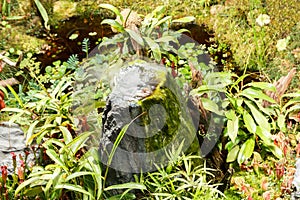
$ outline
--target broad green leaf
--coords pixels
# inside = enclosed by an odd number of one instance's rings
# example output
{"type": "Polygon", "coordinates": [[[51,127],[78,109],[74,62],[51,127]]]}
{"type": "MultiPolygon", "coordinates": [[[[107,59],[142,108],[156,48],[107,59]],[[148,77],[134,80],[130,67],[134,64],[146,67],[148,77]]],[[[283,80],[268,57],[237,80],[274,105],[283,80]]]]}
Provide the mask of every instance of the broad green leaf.
{"type": "Polygon", "coordinates": [[[59,125],[61,125],[62,121],[62,116],[58,115],[60,116],[58,116],[55,118],[55,122],[59,125]]]}
{"type": "Polygon", "coordinates": [[[39,180],[40,177],[35,177],[28,179],[24,181],[24,182],[19,185],[15,191],[15,197],[17,197],[17,196],[21,190],[22,190],[27,186],[39,180]]]}
{"type": "Polygon", "coordinates": [[[219,84],[215,85],[202,85],[199,87],[195,89],[191,90],[190,95],[197,95],[201,96],[201,95],[210,91],[221,92],[225,92],[225,89],[223,84],[219,84]]]}
{"type": "Polygon", "coordinates": [[[249,138],[242,146],[239,152],[237,160],[240,165],[249,158],[250,158],[254,150],[255,142],[254,138],[252,137],[253,138],[249,138]]]}
{"type": "Polygon", "coordinates": [[[15,20],[13,21],[19,20],[26,19],[26,16],[5,16],[5,20],[9,21],[10,20],[15,20]]]}
{"type": "Polygon", "coordinates": [[[65,183],[63,184],[58,185],[54,188],[57,189],[66,189],[68,192],[68,190],[81,193],[84,194],[89,195],[91,199],[95,199],[93,195],[94,194],[92,194],[87,191],[81,186],[72,184],[65,183]]]}
{"type": "Polygon", "coordinates": [[[204,108],[209,111],[213,112],[219,115],[220,115],[224,114],[219,110],[219,106],[213,101],[207,98],[201,98],[202,103],[204,108]]]}
{"type": "Polygon", "coordinates": [[[300,97],[300,91],[298,91],[294,93],[290,93],[284,94],[283,93],[282,98],[285,97],[293,98],[298,97],[300,97]]]}
{"type": "Polygon", "coordinates": [[[283,114],[279,114],[277,117],[277,124],[281,131],[284,131],[286,127],[285,124],[285,116],[283,114]]]}
{"type": "Polygon", "coordinates": [[[233,118],[232,120],[228,120],[227,123],[227,127],[228,135],[232,142],[235,142],[238,132],[239,126],[239,118],[234,114],[233,118]]]}
{"type": "Polygon", "coordinates": [[[230,90],[230,91],[242,81],[248,76],[250,76],[250,74],[245,74],[241,76],[237,76],[236,74],[232,73],[231,72],[232,76],[233,77],[237,77],[237,80],[233,83],[232,83],[230,87],[231,87],[230,90]]]}
{"type": "Polygon", "coordinates": [[[53,145],[54,144],[61,148],[62,148],[66,145],[58,139],[54,138],[51,138],[49,139],[43,143],[43,147],[47,148],[45,149],[50,149],[53,145]]]}
{"type": "Polygon", "coordinates": [[[92,175],[95,173],[89,172],[81,171],[83,172],[77,172],[73,173],[68,176],[67,177],[65,181],[68,181],[81,176],[92,175]]]}
{"type": "MultiPolygon", "coordinates": [[[[255,101],[256,105],[258,108],[260,110],[267,115],[275,115],[275,111],[274,107],[270,108],[272,107],[263,107],[262,103],[258,101],[255,101]]],[[[277,104],[272,104],[275,106],[280,106],[277,104]]]]}
{"type": "Polygon", "coordinates": [[[42,136],[49,133],[48,132],[48,131],[45,130],[48,129],[56,127],[56,125],[51,124],[47,124],[43,126],[41,131],[38,131],[40,132],[34,134],[30,137],[27,139],[26,144],[30,145],[33,141],[36,138],[38,144],[40,144],[40,143],[42,139],[42,138],[39,137],[42,136]]]}
{"type": "Polygon", "coordinates": [[[171,16],[167,16],[165,17],[157,22],[158,23],[153,24],[152,28],[153,27],[156,27],[161,25],[163,23],[169,20],[171,20],[172,17],[171,16]]]}
{"type": "Polygon", "coordinates": [[[243,116],[243,120],[245,124],[245,125],[249,132],[255,134],[256,130],[256,125],[251,115],[245,110],[244,111],[243,116]]]}
{"type": "Polygon", "coordinates": [[[52,171],[46,170],[45,170],[42,168],[43,171],[31,172],[29,176],[30,177],[35,177],[35,176],[39,177],[45,174],[52,174],[52,171]]]}
{"type": "Polygon", "coordinates": [[[110,4],[100,4],[99,7],[110,10],[116,14],[116,16],[120,17],[121,22],[124,23],[124,20],[122,15],[121,15],[119,10],[114,6],[110,4]]]}
{"type": "Polygon", "coordinates": [[[35,98],[38,98],[42,100],[43,99],[48,98],[47,95],[46,97],[44,93],[37,93],[33,95],[35,98]]]}
{"type": "Polygon", "coordinates": [[[40,179],[50,181],[48,180],[52,180],[52,173],[50,174],[44,174],[40,176],[40,179]]]}
{"type": "Polygon", "coordinates": [[[246,105],[250,108],[252,116],[253,116],[257,124],[263,129],[264,129],[269,132],[271,131],[271,128],[267,118],[258,110],[257,109],[250,101],[246,100],[245,101],[246,105]]]}
{"type": "Polygon", "coordinates": [[[54,168],[55,169],[61,167],[57,164],[49,164],[45,166],[45,170],[52,170],[52,172],[54,168]]]}
{"type": "Polygon", "coordinates": [[[271,145],[266,145],[268,148],[273,154],[274,155],[279,159],[281,159],[283,157],[283,153],[281,149],[275,145],[273,144],[269,144],[271,145]]]}
{"type": "Polygon", "coordinates": [[[46,154],[56,163],[60,166],[67,172],[68,172],[68,168],[66,167],[64,162],[60,159],[58,154],[52,149],[48,149],[47,151],[46,149],[46,154]]]}
{"type": "Polygon", "coordinates": [[[186,29],[182,29],[184,28],[180,29],[174,32],[181,34],[182,33],[190,33],[190,30],[186,29]]]}
{"type": "Polygon", "coordinates": [[[166,43],[173,42],[177,40],[175,37],[167,35],[168,36],[163,36],[155,40],[155,42],[159,43],[163,42],[161,43],[166,43]]]}
{"type": "Polygon", "coordinates": [[[33,135],[35,127],[39,122],[39,120],[37,120],[31,124],[26,134],[26,145],[31,145],[27,143],[28,139],[33,135]]]}
{"type": "Polygon", "coordinates": [[[85,145],[85,143],[88,139],[88,138],[91,134],[91,132],[88,132],[81,134],[75,138],[64,147],[65,148],[69,149],[72,152],[73,156],[77,153],[77,151],[85,145]]]}
{"type": "Polygon", "coordinates": [[[159,6],[155,8],[151,14],[155,14],[150,16],[152,17],[150,18],[155,17],[159,17],[159,15],[161,15],[165,14],[166,7],[164,6],[159,6]]]}
{"type": "Polygon", "coordinates": [[[229,120],[233,120],[235,118],[235,114],[234,110],[231,109],[225,112],[226,119],[227,118],[229,120]]]}
{"type": "Polygon", "coordinates": [[[140,183],[131,182],[127,182],[129,183],[120,184],[109,186],[104,189],[104,191],[119,189],[132,189],[145,190],[147,189],[145,185],[140,183]]]}
{"type": "Polygon", "coordinates": [[[69,36],[70,41],[71,40],[76,40],[74,39],[78,38],[79,34],[77,33],[73,33],[73,34],[69,36]]]}
{"type": "Polygon", "coordinates": [[[46,10],[39,0],[34,0],[35,3],[44,21],[44,25],[47,30],[50,30],[50,26],[48,24],[49,18],[46,10]]]}
{"type": "Polygon", "coordinates": [[[59,126],[59,128],[61,131],[62,132],[65,143],[67,144],[71,142],[73,140],[72,135],[69,130],[65,127],[63,126],[59,126]]]}
{"type": "Polygon", "coordinates": [[[144,41],[142,37],[137,33],[134,31],[130,29],[126,28],[125,31],[130,35],[131,39],[132,39],[137,42],[137,43],[143,47],[144,45],[144,41]]]}
{"type": "Polygon", "coordinates": [[[210,72],[212,73],[208,73],[204,78],[205,81],[211,85],[216,85],[221,84],[224,88],[229,85],[232,84],[232,80],[233,74],[228,72],[210,72]]]}
{"type": "MultiPolygon", "coordinates": [[[[238,145],[240,141],[240,137],[237,137],[234,143],[231,141],[231,140],[226,143],[225,148],[226,150],[230,151],[234,146],[238,145]]],[[[238,132],[239,135],[242,130],[239,130],[239,134],[238,132]]]]}
{"type": "Polygon", "coordinates": [[[50,175],[50,180],[49,178],[47,185],[46,183],[46,187],[44,187],[44,192],[46,197],[50,196],[49,195],[49,191],[50,193],[53,191],[50,191],[51,187],[55,187],[56,184],[57,186],[58,181],[61,180],[61,168],[57,167],[54,171],[53,174],[50,175]]]}
{"type": "Polygon", "coordinates": [[[237,107],[243,106],[242,105],[244,101],[244,99],[242,98],[238,98],[237,97],[236,102],[237,107]]]}
{"type": "Polygon", "coordinates": [[[161,58],[161,54],[160,47],[155,41],[148,37],[144,37],[144,38],[146,42],[149,46],[153,54],[155,60],[159,62],[160,62],[161,58]]]}
{"type": "Polygon", "coordinates": [[[269,132],[265,129],[264,129],[259,126],[257,126],[256,133],[263,142],[263,144],[264,144],[268,145],[272,143],[271,138],[272,136],[270,132],[269,132]]]}
{"type": "Polygon", "coordinates": [[[275,86],[271,83],[263,82],[252,82],[245,85],[246,86],[250,86],[254,87],[259,88],[262,90],[267,90],[275,92],[276,90],[275,86]]]}
{"type": "Polygon", "coordinates": [[[229,152],[226,159],[226,162],[231,162],[235,161],[238,155],[238,153],[240,149],[239,145],[237,145],[233,147],[229,152]]]}
{"type": "Polygon", "coordinates": [[[252,88],[247,88],[243,90],[240,94],[250,99],[250,100],[259,98],[257,99],[265,100],[272,103],[276,103],[276,101],[267,95],[265,94],[260,90],[259,90],[252,88]]]}
{"type": "Polygon", "coordinates": [[[195,17],[191,16],[187,16],[185,17],[173,20],[172,22],[177,23],[186,23],[191,22],[195,20],[195,17]]]}
{"type": "Polygon", "coordinates": [[[107,24],[111,26],[112,28],[116,29],[119,33],[123,33],[125,30],[123,26],[118,22],[114,20],[110,19],[105,19],[100,23],[103,24],[107,24]]]}

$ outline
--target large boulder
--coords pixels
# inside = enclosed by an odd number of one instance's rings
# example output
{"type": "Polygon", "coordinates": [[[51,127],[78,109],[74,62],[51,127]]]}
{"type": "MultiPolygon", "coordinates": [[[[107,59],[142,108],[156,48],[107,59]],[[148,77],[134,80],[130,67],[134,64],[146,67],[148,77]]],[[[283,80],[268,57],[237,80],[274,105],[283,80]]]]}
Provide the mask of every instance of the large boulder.
{"type": "Polygon", "coordinates": [[[99,152],[101,161],[110,167],[108,179],[108,184],[113,184],[133,181],[133,174],[138,173],[156,170],[156,165],[161,166],[165,166],[168,162],[168,157],[166,153],[179,149],[183,152],[192,152],[198,154],[199,146],[196,135],[196,131],[193,122],[186,105],[186,101],[173,78],[164,67],[157,64],[144,62],[134,62],[121,70],[115,78],[114,85],[108,99],[103,115],[102,137],[100,141],[100,145],[99,152]],[[121,139],[114,153],[111,164],[109,158],[112,152],[113,146],[121,139]],[[128,129],[122,137],[125,125],[129,125],[128,129]]]}

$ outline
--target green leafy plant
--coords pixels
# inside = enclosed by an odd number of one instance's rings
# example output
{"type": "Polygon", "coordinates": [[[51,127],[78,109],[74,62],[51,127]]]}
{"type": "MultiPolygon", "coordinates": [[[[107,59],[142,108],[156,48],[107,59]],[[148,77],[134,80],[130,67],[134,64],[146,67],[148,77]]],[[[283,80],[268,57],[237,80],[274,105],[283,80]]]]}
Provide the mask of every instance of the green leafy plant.
{"type": "Polygon", "coordinates": [[[79,59],[77,54],[73,55],[75,54],[72,55],[68,58],[67,63],[69,69],[74,70],[76,69],[79,63],[79,59]]]}
{"type": "Polygon", "coordinates": [[[276,108],[276,102],[270,97],[265,94],[263,90],[268,90],[275,91],[275,88],[272,84],[264,82],[253,82],[243,85],[243,81],[247,74],[237,78],[233,73],[218,72],[220,73],[212,73],[204,79],[213,79],[220,84],[212,85],[203,85],[191,92],[200,96],[210,91],[225,92],[226,97],[223,101],[221,107],[207,99],[206,98],[204,106],[207,109],[220,114],[224,114],[227,120],[226,126],[224,130],[224,137],[229,139],[225,147],[228,151],[227,162],[237,161],[240,165],[252,156],[255,148],[264,149],[273,153],[278,158],[282,158],[283,155],[281,150],[272,142],[272,131],[276,129],[276,124],[273,120],[272,115],[274,115],[275,111],[273,107],[263,107],[263,101],[274,103],[276,108]],[[232,77],[236,77],[236,81],[231,82],[232,77]],[[219,109],[214,109],[219,107],[219,109]]]}
{"type": "MultiPolygon", "coordinates": [[[[277,127],[272,127],[270,122],[273,110],[263,107],[263,100],[273,103],[277,103],[273,99],[266,95],[263,91],[264,89],[276,91],[272,84],[262,82],[258,83],[253,82],[245,85],[239,90],[238,90],[236,95],[232,96],[227,96],[230,103],[233,107],[233,109],[226,112],[225,114],[228,120],[227,123],[227,129],[225,133],[230,138],[230,142],[227,144],[226,148],[228,148],[229,152],[227,159],[227,162],[231,162],[237,159],[238,163],[241,164],[252,156],[254,149],[256,141],[256,137],[260,138],[261,144],[258,143],[257,145],[261,145],[271,151],[276,157],[281,158],[282,154],[281,150],[272,142],[271,135],[271,130],[277,127]],[[254,134],[252,135],[246,134],[241,128],[245,128],[248,133],[254,134]],[[237,145],[241,142],[243,143],[241,146],[237,145]],[[240,120],[242,123],[242,127],[240,125],[240,120]]],[[[239,88],[235,86],[235,90],[239,88]]]]}
{"type": "Polygon", "coordinates": [[[90,42],[88,38],[84,38],[83,42],[82,43],[82,51],[85,52],[86,56],[87,59],[88,57],[88,55],[90,47],[90,42]]]}
{"type": "Polygon", "coordinates": [[[145,16],[144,20],[140,22],[136,14],[132,15],[135,16],[130,20],[132,21],[136,20],[134,25],[133,21],[131,27],[127,27],[127,21],[131,16],[131,11],[129,11],[128,15],[122,16],[121,12],[116,8],[109,4],[101,4],[100,7],[108,9],[112,11],[116,14],[117,18],[116,20],[108,19],[103,20],[101,24],[108,24],[115,30],[120,34],[110,39],[104,38],[99,48],[106,46],[110,44],[118,44],[119,48],[116,49],[115,53],[120,54],[120,53],[126,55],[130,53],[133,48],[134,54],[142,54],[146,56],[154,59],[155,61],[160,62],[163,55],[168,56],[170,52],[177,52],[170,44],[171,42],[178,43],[178,37],[181,35],[179,34],[188,30],[185,29],[181,29],[177,31],[172,31],[170,30],[172,23],[185,23],[193,21],[196,18],[192,17],[186,17],[178,19],[172,20],[172,16],[163,16],[166,8],[162,6],[158,7],[151,13],[145,16]]]}
{"type": "Polygon", "coordinates": [[[157,166],[157,172],[148,173],[148,175],[144,178],[144,182],[147,187],[149,192],[149,196],[158,199],[216,199],[224,197],[223,195],[217,188],[218,185],[213,184],[209,181],[213,176],[213,169],[206,168],[206,165],[199,165],[200,157],[190,155],[186,156],[182,155],[174,161],[171,160],[167,168],[157,166]]]}
{"type": "Polygon", "coordinates": [[[95,199],[95,195],[91,191],[101,190],[101,170],[96,151],[92,152],[92,150],[86,153],[81,157],[82,152],[90,133],[85,133],[80,135],[73,139],[72,135],[67,128],[61,128],[63,135],[63,140],[52,138],[43,143],[43,147],[45,148],[46,154],[53,163],[49,164],[44,167],[40,166],[35,166],[33,167],[28,179],[18,186],[15,192],[16,197],[22,190],[22,193],[27,196],[38,196],[43,199],[59,199],[67,195],[68,191],[73,191],[73,198],[84,198],[95,199]]]}

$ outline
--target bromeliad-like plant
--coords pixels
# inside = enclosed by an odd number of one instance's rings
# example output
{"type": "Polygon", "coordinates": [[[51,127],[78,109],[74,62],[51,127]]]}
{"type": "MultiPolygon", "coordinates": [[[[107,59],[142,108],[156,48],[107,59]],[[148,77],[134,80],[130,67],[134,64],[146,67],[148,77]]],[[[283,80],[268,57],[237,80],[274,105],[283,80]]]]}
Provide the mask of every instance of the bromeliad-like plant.
{"type": "Polygon", "coordinates": [[[99,48],[112,44],[118,44],[119,48],[115,49],[115,53],[120,54],[128,55],[130,53],[137,54],[139,55],[143,53],[143,55],[153,59],[158,62],[160,62],[163,56],[167,56],[172,52],[177,53],[176,49],[169,43],[178,43],[178,38],[182,32],[189,31],[185,29],[181,29],[177,31],[171,31],[171,25],[174,23],[185,23],[193,21],[195,18],[191,16],[173,20],[171,16],[164,16],[165,11],[165,7],[161,6],[156,8],[153,12],[145,16],[143,21],[139,18],[138,14],[131,10],[127,9],[121,12],[115,7],[109,4],[101,4],[100,7],[108,9],[114,12],[117,17],[115,20],[111,19],[106,19],[102,21],[102,24],[109,24],[116,33],[122,33],[117,35],[110,39],[104,38],[99,48]]]}

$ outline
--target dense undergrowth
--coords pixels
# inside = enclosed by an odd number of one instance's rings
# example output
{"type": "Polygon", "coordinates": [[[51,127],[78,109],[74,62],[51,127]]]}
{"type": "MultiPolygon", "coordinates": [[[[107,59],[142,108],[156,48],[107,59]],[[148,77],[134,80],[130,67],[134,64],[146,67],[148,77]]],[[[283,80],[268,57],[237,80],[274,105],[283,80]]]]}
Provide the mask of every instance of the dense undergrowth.
{"type": "MultiPolygon", "coordinates": [[[[66,61],[57,61],[43,70],[33,56],[38,50],[23,53],[23,57],[14,70],[0,59],[1,75],[2,80],[12,77],[22,77],[23,82],[17,87],[0,87],[5,94],[6,107],[1,112],[1,119],[20,124],[25,134],[27,145],[33,149],[39,159],[34,166],[28,166],[26,162],[14,164],[15,173],[7,177],[5,166],[1,166],[0,189],[1,199],[217,199],[289,199],[292,192],[296,158],[300,155],[298,126],[300,94],[297,83],[297,75],[288,91],[283,94],[275,93],[280,89],[271,83],[294,68],[299,69],[299,17],[297,13],[299,1],[233,1],[193,1],[183,3],[179,1],[151,2],[112,2],[116,7],[105,4],[86,3],[79,11],[90,14],[99,10],[104,10],[110,15],[118,16],[119,20],[108,19],[102,23],[109,24],[118,34],[110,38],[102,38],[100,47],[113,46],[114,49],[89,59],[89,41],[87,37],[80,45],[86,58],[83,62],[74,54],[66,61]],[[98,158],[97,148],[86,148],[90,143],[91,131],[86,129],[88,123],[101,124],[102,111],[110,88],[102,83],[97,83],[95,87],[82,89],[78,95],[83,98],[91,92],[97,102],[79,113],[92,112],[92,116],[74,116],[74,84],[78,79],[87,75],[88,70],[102,70],[99,66],[108,66],[121,67],[125,59],[137,57],[138,54],[164,64],[187,95],[199,100],[206,115],[216,114],[223,121],[222,132],[216,148],[224,158],[229,167],[235,171],[230,184],[223,193],[218,186],[223,182],[214,182],[215,170],[203,165],[196,166],[200,157],[192,155],[182,155],[179,150],[170,152],[170,161],[167,167],[158,167],[157,171],[136,176],[135,182],[106,186],[107,171],[98,158]],[[182,31],[170,31],[171,23],[192,23],[195,19],[189,15],[195,16],[197,21],[206,24],[214,33],[214,44],[208,48],[187,44],[176,50],[171,48],[170,42],[176,43],[182,31]],[[117,8],[129,7],[144,15],[140,17],[138,34],[127,27],[117,8]],[[194,58],[209,52],[225,66],[223,72],[216,72],[216,63],[205,65],[194,58]],[[260,72],[256,79],[264,82],[249,81],[250,71],[260,72]],[[124,193],[117,195],[112,192],[120,188],[124,193]],[[153,10],[153,4],[164,5],[153,10]],[[196,71],[203,77],[199,80],[195,75],[196,71]]],[[[20,20],[14,14],[21,4],[16,1],[9,2],[2,0],[0,32],[9,34],[15,24],[14,20],[20,20]]],[[[35,12],[41,14],[45,28],[50,29],[48,23],[56,23],[52,15],[51,4],[56,2],[34,1],[36,6],[35,12]]],[[[7,35],[1,38],[2,48],[7,52],[3,57],[17,60],[18,55],[25,49],[18,46],[12,46],[8,43],[10,39],[7,35]]],[[[214,132],[205,132],[204,137],[214,137],[214,132]]],[[[125,126],[120,135],[126,132],[125,126]]],[[[203,134],[203,130],[199,130],[199,134],[203,134]]]]}

